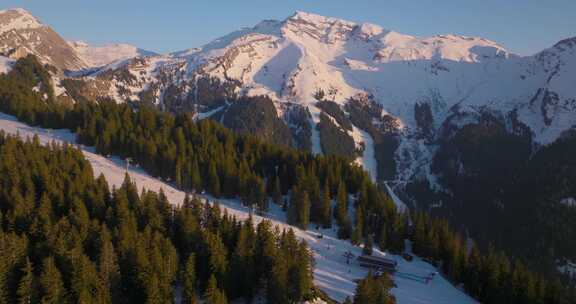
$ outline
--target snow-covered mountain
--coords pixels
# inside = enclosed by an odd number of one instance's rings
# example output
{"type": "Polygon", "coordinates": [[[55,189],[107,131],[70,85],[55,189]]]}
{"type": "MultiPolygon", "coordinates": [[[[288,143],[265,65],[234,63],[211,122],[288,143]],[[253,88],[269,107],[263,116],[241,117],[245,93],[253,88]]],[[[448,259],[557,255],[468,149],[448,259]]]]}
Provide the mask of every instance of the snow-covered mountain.
{"type": "Polygon", "coordinates": [[[153,56],[158,54],[150,51],[144,50],[132,45],[126,44],[107,44],[99,46],[93,46],[83,41],[68,41],[69,45],[82,57],[87,64],[94,67],[103,66],[117,61],[129,59],[137,57],[153,56]]]}
{"type": "Polygon", "coordinates": [[[9,9],[7,10],[0,10],[0,55],[13,58],[19,58],[31,54],[35,55],[43,61],[61,69],[74,70],[85,68],[89,65],[54,31],[48,26],[40,22],[39,20],[24,9],[9,9]]]}
{"type": "MultiPolygon", "coordinates": [[[[112,95],[121,99],[137,99],[143,95],[168,109],[177,111],[184,108],[206,111],[222,107],[223,103],[206,107],[198,100],[197,93],[203,89],[198,80],[211,78],[230,85],[234,94],[250,96],[264,95],[273,100],[279,116],[290,123],[288,112],[295,106],[309,110],[312,126],[317,125],[321,111],[317,106],[318,101],[314,96],[319,89],[329,93],[323,99],[334,101],[344,109],[351,99],[373,102],[383,109],[374,122],[385,116],[394,118],[396,131],[401,135],[395,159],[403,180],[417,174],[426,175],[429,170],[425,164],[429,162],[434,149],[427,144],[447,134],[447,130],[475,121],[488,113],[500,119],[508,126],[527,125],[536,144],[543,145],[551,143],[565,131],[572,128],[576,120],[576,90],[574,85],[576,52],[575,39],[568,39],[533,56],[517,56],[493,41],[481,38],[452,35],[439,35],[431,37],[416,37],[385,29],[375,24],[358,24],[344,20],[299,12],[282,21],[266,20],[251,28],[243,29],[220,38],[202,47],[173,53],[169,56],[160,56],[103,67],[105,74],[112,77],[118,92],[112,95]]],[[[313,126],[311,132],[312,151],[319,152],[318,135],[313,126]]],[[[351,137],[355,137],[352,131],[346,131],[351,137]]]]}
{"type": "Polygon", "coordinates": [[[24,9],[12,9],[0,10],[0,55],[16,59],[31,54],[36,55],[39,59],[60,69],[73,71],[102,66],[117,61],[139,57],[157,55],[156,53],[144,50],[128,44],[108,44],[100,46],[93,46],[81,41],[66,41],[48,25],[43,24],[40,20],[24,9]]]}
{"type": "MultiPolygon", "coordinates": [[[[197,117],[215,116],[225,123],[231,120],[229,109],[240,96],[266,96],[271,100],[277,116],[291,129],[295,145],[317,153],[326,152],[326,124],[340,130],[340,137],[350,137],[359,162],[380,168],[367,168],[380,179],[405,181],[419,176],[434,182],[430,167],[439,141],[450,136],[465,124],[477,122],[487,115],[501,122],[512,133],[527,132],[536,146],[552,143],[576,124],[576,38],[567,39],[533,56],[517,56],[496,43],[483,38],[452,35],[439,35],[431,37],[416,37],[389,30],[373,24],[352,22],[298,11],[283,21],[265,20],[253,27],[242,29],[215,40],[205,46],[162,55],[150,54],[131,46],[119,45],[92,47],[82,43],[66,44],[67,56],[78,68],[105,65],[96,69],[84,70],[71,74],[82,84],[71,97],[84,94],[87,99],[111,98],[120,103],[129,100],[154,104],[173,112],[186,110],[204,113],[197,117]],[[336,109],[329,110],[318,101],[336,102],[336,109]],[[324,128],[318,127],[323,119],[324,128]]],[[[0,14],[3,25],[0,38],[12,32],[24,37],[27,31],[52,31],[23,10],[8,10],[0,14]]],[[[61,62],[60,54],[36,52],[48,62],[61,62]]],[[[75,65],[67,62],[58,66],[71,67],[75,65]]],[[[44,37],[33,38],[29,41],[43,41],[44,37]]]]}

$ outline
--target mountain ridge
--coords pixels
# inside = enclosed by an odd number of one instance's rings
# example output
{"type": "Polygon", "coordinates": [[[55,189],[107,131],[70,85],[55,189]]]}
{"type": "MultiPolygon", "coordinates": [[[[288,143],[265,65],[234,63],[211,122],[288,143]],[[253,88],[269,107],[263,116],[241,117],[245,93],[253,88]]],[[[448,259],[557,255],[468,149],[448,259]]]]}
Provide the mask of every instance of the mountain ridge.
{"type": "MultiPolygon", "coordinates": [[[[576,102],[572,101],[576,94],[569,85],[574,63],[574,38],[568,38],[533,56],[520,56],[510,52],[497,43],[483,38],[448,34],[423,37],[406,35],[369,23],[359,23],[298,11],[281,21],[265,20],[250,28],[245,28],[216,39],[202,47],[161,55],[145,53],[130,45],[125,53],[117,52],[110,58],[97,62],[105,66],[70,75],[89,75],[81,81],[101,80],[108,89],[98,94],[120,101],[142,101],[144,95],[148,102],[170,111],[192,109],[197,112],[211,111],[226,104],[222,101],[240,96],[266,96],[273,101],[278,117],[285,120],[296,107],[308,112],[310,125],[309,145],[314,153],[324,152],[317,141],[321,137],[317,130],[323,110],[317,107],[318,100],[314,97],[318,91],[331,92],[322,98],[337,103],[342,109],[351,99],[364,100],[379,105],[382,112],[372,118],[378,120],[386,117],[395,121],[397,138],[401,142],[394,158],[397,167],[409,168],[408,162],[425,162],[435,152],[433,147],[420,141],[435,142],[444,135],[447,128],[458,128],[489,112],[500,117],[506,125],[523,124],[529,128],[535,143],[542,145],[551,143],[572,127],[576,102]],[[220,84],[230,87],[209,106],[198,100],[199,79],[217,79],[220,84]],[[404,157],[423,147],[430,151],[418,151],[419,156],[404,157]],[[510,113],[515,115],[512,123],[510,113]]],[[[89,49],[87,45],[78,44],[72,48],[86,67],[89,60],[83,59],[78,49],[89,49]]],[[[416,176],[431,176],[425,172],[403,172],[403,180],[416,176]]],[[[360,138],[346,130],[344,136],[360,138]]],[[[15,10],[20,13],[33,18],[27,11],[15,10]]],[[[116,45],[121,50],[125,45],[116,45]]]]}

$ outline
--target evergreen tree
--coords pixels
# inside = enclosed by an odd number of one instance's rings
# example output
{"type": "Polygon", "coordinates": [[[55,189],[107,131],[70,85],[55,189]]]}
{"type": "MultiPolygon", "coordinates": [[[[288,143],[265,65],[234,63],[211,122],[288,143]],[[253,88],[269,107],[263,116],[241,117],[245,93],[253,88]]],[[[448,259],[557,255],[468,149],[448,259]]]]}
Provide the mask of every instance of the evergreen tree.
{"type": "Polygon", "coordinates": [[[121,280],[119,267],[116,253],[110,235],[106,226],[103,226],[100,231],[101,236],[100,247],[100,252],[98,262],[98,270],[101,281],[106,289],[110,291],[111,300],[115,302],[121,299],[121,295],[120,284],[121,280]]]}
{"type": "Polygon", "coordinates": [[[378,237],[378,246],[380,249],[380,250],[384,251],[388,249],[387,229],[386,225],[381,225],[381,229],[379,234],[378,237]]]}
{"type": "Polygon", "coordinates": [[[274,202],[275,203],[279,205],[282,203],[282,191],[280,183],[280,180],[278,176],[275,176],[273,180],[275,181],[273,183],[271,195],[274,202]]]}
{"type": "Polygon", "coordinates": [[[196,273],[195,258],[194,254],[191,254],[186,261],[185,267],[182,273],[183,297],[183,303],[193,304],[197,303],[196,298],[196,273]]]}
{"type": "Polygon", "coordinates": [[[255,291],[253,281],[255,280],[254,241],[254,233],[251,221],[240,226],[236,247],[234,250],[231,261],[231,275],[233,284],[236,288],[233,289],[233,294],[236,295],[242,296],[249,300],[253,297],[255,291]]]}
{"type": "Polygon", "coordinates": [[[356,291],[354,298],[354,304],[392,304],[396,303],[394,296],[390,294],[390,289],[392,288],[393,284],[389,277],[385,274],[379,277],[374,277],[372,273],[369,273],[368,276],[357,284],[356,291]]]}
{"type": "Polygon", "coordinates": [[[200,172],[200,168],[197,161],[196,157],[194,157],[192,163],[190,175],[191,185],[192,189],[193,189],[199,192],[203,189],[203,184],[200,172]]]}
{"type": "Polygon", "coordinates": [[[309,197],[307,191],[303,190],[302,187],[295,187],[292,192],[290,204],[288,212],[288,219],[290,223],[302,229],[307,229],[310,217],[310,210],[311,206],[309,197]]]}
{"type": "Polygon", "coordinates": [[[327,183],[325,183],[321,198],[322,199],[321,204],[320,215],[321,221],[323,228],[331,228],[332,224],[332,204],[330,196],[330,192],[329,187],[327,183]]]}
{"type": "Polygon", "coordinates": [[[365,238],[364,245],[362,252],[365,255],[372,255],[373,249],[373,239],[372,235],[369,235],[365,238]]]}
{"type": "Polygon", "coordinates": [[[206,179],[207,184],[205,185],[206,189],[208,189],[210,193],[216,197],[220,196],[221,187],[220,178],[217,171],[216,166],[214,162],[211,162],[209,166],[207,177],[207,181],[206,179]]]}
{"type": "Polygon", "coordinates": [[[339,224],[339,225],[343,225],[348,217],[348,195],[346,189],[346,188],[343,182],[340,182],[338,187],[337,196],[336,207],[335,212],[335,216],[339,224]]]}
{"type": "Polygon", "coordinates": [[[364,215],[363,209],[364,208],[360,207],[356,210],[356,217],[354,229],[352,233],[351,242],[356,245],[360,244],[361,240],[363,239],[364,215]]]}
{"type": "Polygon", "coordinates": [[[65,302],[65,290],[61,274],[56,265],[53,257],[47,257],[43,262],[42,272],[39,279],[40,287],[40,302],[44,304],[57,304],[65,302]]]}
{"type": "Polygon", "coordinates": [[[227,299],[225,293],[218,288],[218,284],[214,275],[212,275],[208,281],[208,284],[204,294],[204,300],[205,300],[207,304],[228,304],[227,299]]]}
{"type": "Polygon", "coordinates": [[[24,265],[22,269],[22,276],[20,279],[16,293],[18,298],[18,303],[24,304],[37,303],[38,299],[35,277],[33,272],[33,268],[32,264],[28,258],[27,258],[24,265]]]}

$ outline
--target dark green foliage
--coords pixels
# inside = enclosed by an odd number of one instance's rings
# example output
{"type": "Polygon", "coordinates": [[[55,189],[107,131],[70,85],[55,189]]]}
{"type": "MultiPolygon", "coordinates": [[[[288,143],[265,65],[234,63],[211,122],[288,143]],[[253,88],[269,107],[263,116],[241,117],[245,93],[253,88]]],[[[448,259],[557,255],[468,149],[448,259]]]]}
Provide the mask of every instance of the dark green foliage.
{"type": "Polygon", "coordinates": [[[196,261],[194,258],[194,254],[190,254],[182,271],[181,278],[183,293],[182,291],[182,296],[184,303],[192,304],[197,302],[196,299],[196,261]]]}
{"type": "Polygon", "coordinates": [[[278,116],[272,100],[266,97],[242,97],[237,101],[233,102],[226,111],[222,121],[224,125],[240,133],[245,132],[256,136],[269,142],[281,145],[292,146],[292,135],[287,125],[278,116]]]}
{"type": "Polygon", "coordinates": [[[312,148],[312,143],[311,138],[312,134],[311,115],[307,107],[302,106],[297,104],[288,104],[286,112],[284,114],[284,119],[288,125],[291,130],[294,139],[295,145],[299,150],[306,151],[310,152],[312,148]]]}
{"type": "Polygon", "coordinates": [[[395,297],[390,293],[390,289],[393,287],[393,283],[387,274],[383,274],[382,276],[376,277],[370,272],[367,277],[361,280],[356,287],[356,291],[353,303],[356,304],[392,304],[396,303],[395,297]]]}
{"type": "MultiPolygon", "coordinates": [[[[214,109],[225,104],[227,100],[233,100],[237,99],[237,95],[235,92],[239,84],[231,80],[225,81],[221,81],[220,79],[213,77],[199,77],[194,81],[190,82],[190,87],[189,94],[187,97],[187,104],[197,104],[203,109],[199,109],[203,112],[214,109]]],[[[170,108],[171,112],[179,108],[173,109],[170,108]]]]}
{"type": "Polygon", "coordinates": [[[36,285],[36,278],[33,272],[34,270],[31,263],[29,259],[27,258],[22,269],[21,268],[22,275],[19,282],[16,293],[17,295],[17,302],[22,304],[33,303],[38,302],[38,297],[36,285]]]}
{"type": "Polygon", "coordinates": [[[561,284],[530,271],[520,260],[508,258],[504,253],[495,251],[492,247],[483,256],[475,245],[468,249],[465,241],[460,235],[452,230],[446,220],[432,219],[421,212],[414,215],[413,249],[416,254],[437,262],[441,261],[443,272],[451,278],[454,282],[461,283],[469,294],[483,303],[574,303],[576,298],[573,290],[560,288],[561,284]]]}
{"type": "Polygon", "coordinates": [[[40,299],[41,303],[50,304],[55,304],[62,303],[66,300],[65,289],[63,283],[61,274],[55,263],[54,257],[48,257],[44,259],[42,266],[42,272],[39,278],[40,295],[40,299]]]}
{"type": "Polygon", "coordinates": [[[225,294],[218,286],[216,279],[214,275],[212,275],[208,281],[208,284],[204,294],[204,300],[205,300],[207,304],[226,304],[228,303],[227,298],[225,294]]]}
{"type": "Polygon", "coordinates": [[[365,239],[364,241],[364,245],[362,253],[365,255],[372,255],[373,249],[373,239],[372,235],[368,235],[365,239]]]}
{"type": "Polygon", "coordinates": [[[346,130],[352,131],[353,127],[351,122],[344,112],[336,102],[330,101],[321,101],[317,103],[316,102],[316,106],[321,109],[327,114],[334,118],[339,125],[346,130]]]}
{"type": "MultiPolygon", "coordinates": [[[[23,108],[37,104],[41,109],[34,117],[45,115],[61,118],[50,121],[57,127],[68,128],[77,132],[78,142],[95,146],[98,153],[106,155],[113,154],[131,158],[133,164],[138,164],[150,174],[171,181],[184,190],[201,192],[208,191],[215,196],[240,197],[250,204],[254,203],[263,211],[267,210],[268,194],[266,185],[278,178],[281,190],[274,193],[276,200],[280,198],[279,193],[289,193],[299,182],[302,186],[300,190],[302,197],[307,196],[306,200],[298,199],[311,207],[298,210],[296,219],[303,228],[308,221],[327,226],[329,222],[326,195],[322,195],[322,187],[328,188],[331,198],[337,191],[338,185],[343,184],[349,193],[356,193],[362,183],[368,180],[368,176],[360,167],[350,164],[348,159],[334,156],[313,156],[308,153],[265,143],[251,136],[235,134],[209,119],[195,123],[187,113],[174,116],[143,106],[136,110],[127,104],[118,104],[102,100],[98,103],[77,102],[70,108],[65,108],[56,103],[48,103],[39,99],[23,100],[16,98],[4,98],[0,104],[2,110],[20,117],[20,112],[11,109],[16,105],[23,108]]],[[[364,228],[363,233],[375,232],[376,225],[389,225],[395,216],[395,212],[381,211],[394,209],[393,204],[381,194],[367,201],[365,216],[373,217],[375,225],[364,228]]],[[[350,235],[350,222],[339,220],[344,227],[342,235],[350,235]]],[[[31,88],[22,87],[14,89],[30,95],[31,88]]],[[[46,126],[45,120],[34,118],[31,122],[46,126]]],[[[18,75],[11,73],[5,79],[10,81],[18,75]]],[[[348,137],[351,151],[354,146],[352,139],[348,137]]],[[[264,99],[257,104],[269,104],[264,99]]],[[[99,213],[106,212],[100,205],[99,213]]]]}
{"type": "Polygon", "coordinates": [[[320,113],[320,121],[317,126],[320,134],[320,141],[323,152],[328,155],[337,155],[354,158],[357,152],[356,150],[354,141],[352,137],[340,127],[335,124],[325,113],[320,113]]]}
{"type": "Polygon", "coordinates": [[[0,270],[0,302],[16,303],[172,303],[174,286],[182,286],[185,303],[196,303],[199,294],[204,294],[208,303],[227,303],[227,299],[252,298],[258,290],[266,289],[268,294],[282,294],[282,301],[275,303],[291,303],[310,299],[312,292],[312,261],[306,245],[296,240],[293,233],[273,230],[269,222],[262,222],[255,231],[252,220],[242,223],[222,212],[217,204],[201,204],[197,198],[186,197],[181,207],[171,207],[164,194],[144,191],[140,195],[128,176],[121,187],[110,191],[103,177],[95,179],[91,167],[78,150],[68,145],[43,147],[36,138],[26,143],[0,133],[0,270]],[[258,267],[256,261],[267,261],[266,267],[258,267]],[[272,269],[287,269],[286,273],[275,273],[272,269]]]}
{"type": "MultiPolygon", "coordinates": [[[[561,204],[562,199],[576,196],[576,163],[573,156],[576,146],[576,137],[568,134],[554,143],[532,152],[532,144],[529,137],[508,132],[505,125],[497,118],[484,113],[479,123],[466,125],[455,133],[450,139],[442,143],[433,164],[433,169],[437,172],[442,172],[442,183],[456,200],[448,196],[438,196],[433,199],[444,201],[444,206],[434,211],[440,215],[449,217],[454,225],[465,225],[470,233],[478,242],[481,248],[487,248],[489,243],[514,255],[525,257],[530,265],[542,271],[556,272],[556,260],[561,257],[569,259],[576,259],[576,208],[561,204]],[[490,219],[491,225],[486,225],[486,218],[490,219]]],[[[424,190],[426,185],[413,185],[412,190],[420,197],[427,196],[428,202],[432,197],[424,190]]]]}
{"type": "Polygon", "coordinates": [[[291,196],[290,204],[288,208],[288,214],[287,216],[289,224],[297,226],[302,229],[307,229],[310,217],[310,210],[311,206],[310,199],[308,192],[302,187],[294,187],[292,191],[291,196]]]}
{"type": "Polygon", "coordinates": [[[41,124],[48,127],[56,127],[63,118],[65,109],[63,105],[57,104],[54,98],[51,79],[48,72],[38,61],[35,57],[30,55],[19,60],[15,63],[9,74],[0,74],[0,111],[13,114],[22,120],[30,124],[41,124]]]}
{"type": "Polygon", "coordinates": [[[368,133],[372,138],[374,142],[375,157],[378,165],[378,178],[381,180],[393,179],[396,175],[396,170],[395,153],[399,145],[399,141],[398,137],[399,127],[398,122],[392,116],[382,114],[383,110],[381,105],[372,100],[370,96],[354,98],[349,99],[345,106],[346,111],[349,113],[350,120],[354,125],[368,133]]]}

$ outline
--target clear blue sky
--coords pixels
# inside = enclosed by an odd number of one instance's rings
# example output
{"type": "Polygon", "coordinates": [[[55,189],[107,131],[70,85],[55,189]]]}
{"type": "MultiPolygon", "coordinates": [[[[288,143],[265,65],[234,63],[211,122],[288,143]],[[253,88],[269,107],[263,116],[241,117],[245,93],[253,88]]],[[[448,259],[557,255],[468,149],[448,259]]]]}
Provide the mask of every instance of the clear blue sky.
{"type": "Polygon", "coordinates": [[[576,36],[576,0],[406,0],[402,1],[376,0],[324,0],[320,1],[252,0],[221,1],[215,0],[166,0],[162,1],[102,0],[2,0],[0,8],[24,7],[51,26],[67,39],[80,39],[96,44],[111,42],[126,42],[157,52],[169,52],[203,45],[213,39],[242,27],[252,26],[264,19],[284,19],[295,11],[299,10],[361,22],[371,22],[403,33],[420,36],[451,33],[473,36],[479,36],[496,41],[513,52],[525,55],[530,55],[552,45],[563,38],[576,36]]]}

